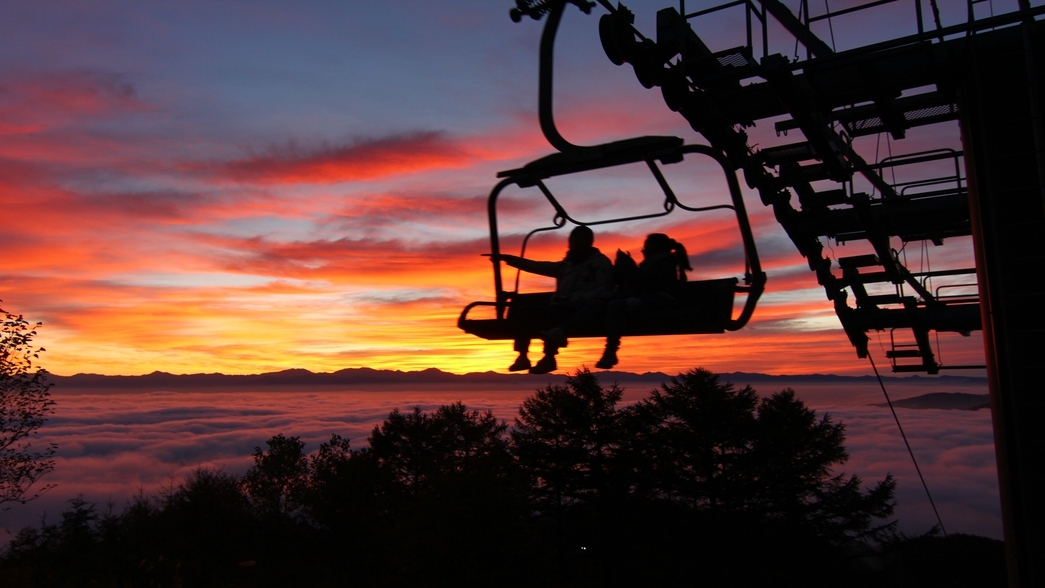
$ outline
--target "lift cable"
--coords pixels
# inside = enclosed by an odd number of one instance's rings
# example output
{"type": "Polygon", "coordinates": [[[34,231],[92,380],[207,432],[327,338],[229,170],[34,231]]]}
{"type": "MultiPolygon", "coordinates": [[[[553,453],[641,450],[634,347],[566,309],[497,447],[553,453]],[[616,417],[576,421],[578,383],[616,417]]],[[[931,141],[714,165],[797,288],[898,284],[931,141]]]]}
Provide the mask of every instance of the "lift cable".
{"type": "Polygon", "coordinates": [[[883,381],[877,369],[870,353],[867,353],[868,358],[874,371],[893,416],[922,484],[931,506],[937,519],[940,529],[945,538],[948,536],[941,518],[923,475],[919,467],[912,449],[901,425],[896,412],[887,391],[883,381]]]}
{"type": "MultiPolygon", "coordinates": [[[[803,1],[799,3],[799,9],[797,17],[800,22],[802,20],[804,11],[807,7],[807,0],[803,0],[803,1]]],[[[794,62],[799,61],[799,50],[800,40],[796,35],[795,39],[794,56],[794,62]]],[[[809,11],[805,10],[806,14],[809,11]]],[[[808,16],[806,18],[808,21],[808,16]]]]}
{"type": "MultiPolygon", "coordinates": [[[[893,153],[891,147],[891,133],[886,133],[886,138],[888,154],[888,159],[891,161],[893,158],[893,153]]],[[[895,171],[896,171],[896,165],[891,165],[890,170],[892,179],[892,183],[895,189],[897,183],[895,171]]]]}
{"type": "Polygon", "coordinates": [[[831,12],[828,4],[828,0],[824,0],[825,12],[828,17],[827,19],[829,27],[831,39],[832,49],[837,53],[837,46],[836,48],[835,38],[831,16],[831,12]]]}

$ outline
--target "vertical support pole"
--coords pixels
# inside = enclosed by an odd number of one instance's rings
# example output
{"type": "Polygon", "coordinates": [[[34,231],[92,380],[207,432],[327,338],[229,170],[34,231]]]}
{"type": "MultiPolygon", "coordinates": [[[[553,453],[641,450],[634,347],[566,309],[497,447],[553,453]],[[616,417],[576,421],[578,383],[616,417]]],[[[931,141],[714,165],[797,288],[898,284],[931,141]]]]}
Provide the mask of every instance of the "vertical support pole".
{"type": "MultiPolygon", "coordinates": [[[[1033,126],[1028,71],[1022,59],[1014,59],[1024,44],[1018,36],[993,40],[983,35],[968,37],[968,53],[960,60],[959,87],[959,109],[969,191],[970,211],[980,293],[983,332],[994,429],[1010,586],[1024,588],[1045,588],[1045,462],[1045,399],[1040,382],[1040,368],[1045,336],[1045,312],[1041,309],[1045,293],[1045,210],[1042,205],[1033,126]]],[[[1040,39],[1045,29],[1036,25],[1033,36],[1040,39]]]]}
{"type": "MultiPolygon", "coordinates": [[[[1037,166],[1039,189],[1043,207],[1045,209],[1045,124],[1043,120],[1041,100],[1042,96],[1039,71],[1040,69],[1034,33],[1035,20],[1027,13],[1021,26],[1025,62],[1028,81],[1028,96],[1030,103],[1033,135],[1037,166]]],[[[1029,0],[1020,0],[1019,5],[1022,12],[1029,13],[1031,8],[1029,0]]]]}

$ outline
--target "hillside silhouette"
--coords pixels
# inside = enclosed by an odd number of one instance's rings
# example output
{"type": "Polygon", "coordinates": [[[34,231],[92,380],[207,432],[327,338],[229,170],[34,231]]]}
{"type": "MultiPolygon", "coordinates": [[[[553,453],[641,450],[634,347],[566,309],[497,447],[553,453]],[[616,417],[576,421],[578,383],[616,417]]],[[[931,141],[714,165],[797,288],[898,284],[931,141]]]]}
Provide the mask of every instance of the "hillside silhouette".
{"type": "MultiPolygon", "coordinates": [[[[988,394],[946,393],[930,393],[915,397],[893,401],[895,407],[915,409],[967,410],[990,409],[990,400],[988,394]]],[[[887,407],[888,403],[876,403],[872,406],[887,407]]]]}

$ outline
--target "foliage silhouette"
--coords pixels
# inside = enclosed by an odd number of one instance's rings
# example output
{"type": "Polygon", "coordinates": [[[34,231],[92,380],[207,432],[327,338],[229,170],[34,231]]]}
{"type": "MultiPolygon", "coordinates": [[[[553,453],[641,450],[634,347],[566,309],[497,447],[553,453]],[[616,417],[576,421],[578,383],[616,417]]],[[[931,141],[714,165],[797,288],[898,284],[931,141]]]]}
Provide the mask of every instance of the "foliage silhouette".
{"type": "Polygon", "coordinates": [[[548,385],[523,402],[511,433],[512,449],[520,467],[529,479],[535,501],[539,507],[558,513],[564,508],[594,499],[610,482],[613,456],[622,437],[616,408],[624,391],[615,385],[603,390],[594,374],[585,369],[569,377],[564,385],[548,385]]]}
{"type": "Polygon", "coordinates": [[[5,510],[4,503],[24,503],[34,499],[53,486],[47,485],[30,495],[30,489],[41,477],[54,468],[55,444],[49,444],[41,450],[33,446],[31,439],[53,411],[54,402],[49,395],[50,384],[46,382],[48,373],[42,369],[33,370],[33,361],[44,348],[33,348],[32,341],[41,323],[31,324],[20,315],[15,315],[0,308],[0,509],[5,510]]]}
{"type": "Polygon", "coordinates": [[[673,379],[625,411],[626,445],[621,455],[633,475],[636,491],[648,498],[685,502],[694,508],[729,508],[747,492],[744,474],[750,471],[751,462],[748,447],[757,425],[754,412],[758,404],[757,394],[749,387],[736,391],[731,384],[720,385],[715,375],[703,370],[695,370],[673,379]]]}
{"type": "Polygon", "coordinates": [[[460,402],[437,409],[431,414],[415,409],[407,414],[396,410],[369,436],[369,451],[358,453],[356,458],[372,460],[381,476],[389,485],[384,505],[396,515],[387,517],[383,530],[392,571],[390,580],[403,585],[478,585],[486,582],[511,585],[521,575],[511,569],[524,563],[518,559],[524,537],[522,523],[527,511],[527,505],[517,487],[514,465],[504,433],[508,426],[488,412],[470,411],[460,402]]]}
{"type": "Polygon", "coordinates": [[[280,433],[266,441],[268,451],[255,447],[253,454],[254,464],[246,473],[243,479],[243,484],[247,494],[256,507],[268,514],[290,515],[298,513],[310,478],[310,463],[308,457],[303,453],[304,443],[297,437],[286,437],[280,433]]]}
{"type": "Polygon", "coordinates": [[[750,387],[738,390],[730,384],[719,383],[718,376],[706,370],[698,369],[680,375],[625,411],[623,459],[632,472],[635,491],[646,497],[677,501],[699,509],[744,513],[791,526],[806,526],[817,535],[837,542],[855,538],[888,536],[892,525],[873,526],[872,521],[892,515],[895,483],[890,475],[870,491],[862,494],[859,476],[832,475],[832,469],[849,459],[844,447],[844,424],[834,424],[828,414],[820,419],[788,389],[760,400],[750,387]]]}
{"type": "Polygon", "coordinates": [[[350,446],[350,441],[334,434],[328,442],[323,443],[309,461],[310,478],[306,487],[304,500],[307,516],[318,527],[329,530],[348,527],[358,528],[367,523],[367,513],[378,512],[373,495],[377,485],[373,461],[360,458],[356,460],[350,446]]]}
{"type": "Polygon", "coordinates": [[[388,471],[397,485],[419,491],[438,478],[467,472],[471,468],[492,468],[495,473],[502,473],[509,460],[507,443],[503,436],[508,425],[500,422],[489,412],[469,411],[459,402],[451,405],[441,407],[433,414],[423,413],[418,407],[406,415],[395,409],[382,424],[374,428],[369,438],[369,457],[376,460],[381,468],[388,471]]]}

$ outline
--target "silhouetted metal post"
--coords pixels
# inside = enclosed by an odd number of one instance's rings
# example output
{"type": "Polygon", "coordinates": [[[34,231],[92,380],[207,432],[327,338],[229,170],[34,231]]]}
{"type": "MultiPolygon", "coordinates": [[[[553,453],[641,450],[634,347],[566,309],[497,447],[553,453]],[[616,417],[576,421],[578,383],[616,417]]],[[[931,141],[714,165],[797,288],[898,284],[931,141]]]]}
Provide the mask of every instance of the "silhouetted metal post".
{"type": "Polygon", "coordinates": [[[1040,121],[1036,125],[1037,97],[1042,95],[1040,66],[1028,69],[1028,63],[1045,63],[1042,54],[1043,26],[1027,24],[1021,43],[1010,36],[1002,41],[985,35],[971,38],[960,75],[959,103],[970,196],[970,211],[976,255],[986,359],[989,380],[1004,529],[1011,587],[1045,587],[1045,397],[1041,388],[1042,343],[1045,332],[1045,277],[1045,203],[1042,198],[1044,172],[1040,150],[1043,143],[1040,121]],[[1034,51],[1036,55],[1024,56],[1024,51],[1034,51]]]}

